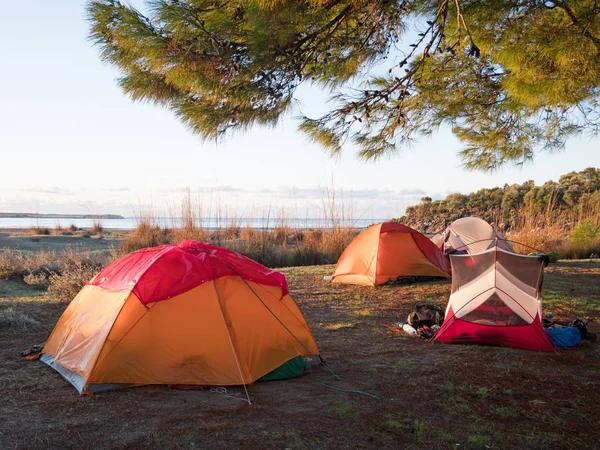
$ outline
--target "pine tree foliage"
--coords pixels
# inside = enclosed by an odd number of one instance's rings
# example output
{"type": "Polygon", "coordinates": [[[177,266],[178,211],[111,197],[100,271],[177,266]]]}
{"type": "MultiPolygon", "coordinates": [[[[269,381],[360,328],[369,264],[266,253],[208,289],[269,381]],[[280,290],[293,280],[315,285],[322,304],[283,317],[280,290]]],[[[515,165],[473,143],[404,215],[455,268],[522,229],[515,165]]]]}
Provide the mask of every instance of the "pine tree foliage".
{"type": "Polygon", "coordinates": [[[204,138],[218,138],[233,130],[273,124],[294,105],[294,92],[300,83],[313,82],[332,91],[332,109],[321,117],[301,119],[300,130],[336,155],[347,141],[358,145],[360,158],[375,159],[397,152],[416,138],[436,131],[442,125],[449,125],[464,146],[461,155],[467,169],[493,170],[506,163],[521,164],[532,159],[538,150],[560,151],[569,137],[582,133],[597,133],[600,128],[600,4],[594,0],[554,1],[518,0],[147,0],[144,14],[119,0],[94,0],[87,3],[92,39],[100,48],[103,60],[121,69],[120,87],[134,100],[151,102],[171,109],[183,123],[204,138]],[[413,43],[400,41],[415,24],[420,33],[413,43]]]}

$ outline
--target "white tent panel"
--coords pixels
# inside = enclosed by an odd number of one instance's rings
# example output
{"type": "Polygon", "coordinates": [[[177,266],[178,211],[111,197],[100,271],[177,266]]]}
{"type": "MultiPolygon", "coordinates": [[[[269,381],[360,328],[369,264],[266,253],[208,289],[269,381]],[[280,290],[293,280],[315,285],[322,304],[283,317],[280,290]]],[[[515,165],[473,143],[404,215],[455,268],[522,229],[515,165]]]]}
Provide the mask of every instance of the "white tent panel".
{"type": "MultiPolygon", "coordinates": [[[[539,290],[543,268],[542,262],[536,258],[516,254],[496,247],[471,255],[451,255],[453,275],[453,292],[450,297],[447,309],[447,315],[451,307],[457,318],[462,318],[474,311],[495,295],[509,308],[528,324],[532,323],[537,315],[541,317],[541,296],[539,290]]],[[[494,311],[494,304],[487,306],[488,310],[494,311]]]]}
{"type": "Polygon", "coordinates": [[[463,286],[458,290],[451,294],[449,304],[452,308],[456,316],[460,318],[479,306],[486,301],[493,292],[494,284],[494,269],[492,265],[483,275],[463,286]]]}
{"type": "Polygon", "coordinates": [[[518,302],[525,311],[531,316],[529,321],[537,315],[541,315],[541,300],[538,291],[517,279],[511,274],[504,269],[497,269],[496,286],[518,302]]]}
{"type": "Polygon", "coordinates": [[[481,219],[474,217],[465,217],[455,221],[446,229],[446,247],[456,249],[464,249],[470,254],[480,253],[486,250],[497,246],[501,248],[512,252],[513,249],[511,244],[503,240],[502,236],[494,231],[490,224],[481,219]]]}

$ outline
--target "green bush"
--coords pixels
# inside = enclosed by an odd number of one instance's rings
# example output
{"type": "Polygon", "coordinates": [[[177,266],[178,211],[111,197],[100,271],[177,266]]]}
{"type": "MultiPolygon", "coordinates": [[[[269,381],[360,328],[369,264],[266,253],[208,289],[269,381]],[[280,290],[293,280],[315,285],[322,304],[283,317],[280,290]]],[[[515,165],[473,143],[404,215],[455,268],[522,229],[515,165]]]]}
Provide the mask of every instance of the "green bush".
{"type": "Polygon", "coordinates": [[[571,239],[577,244],[581,246],[590,246],[599,234],[600,230],[600,225],[593,223],[590,218],[586,218],[586,219],[576,226],[570,236],[571,239]]]}
{"type": "Polygon", "coordinates": [[[553,251],[548,253],[550,263],[556,263],[560,258],[560,257],[559,253],[553,251]]]}
{"type": "Polygon", "coordinates": [[[577,225],[570,234],[567,243],[567,255],[574,258],[586,258],[600,250],[600,226],[596,223],[588,218],[577,225]]]}

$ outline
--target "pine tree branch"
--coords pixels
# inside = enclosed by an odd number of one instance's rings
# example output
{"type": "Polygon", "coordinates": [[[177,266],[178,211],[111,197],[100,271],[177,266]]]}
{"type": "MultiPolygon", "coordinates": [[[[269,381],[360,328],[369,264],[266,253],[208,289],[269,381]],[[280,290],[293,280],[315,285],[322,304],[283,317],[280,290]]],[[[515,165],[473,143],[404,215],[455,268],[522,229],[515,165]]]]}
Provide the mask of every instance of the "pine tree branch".
{"type": "Polygon", "coordinates": [[[582,24],[568,4],[562,1],[557,1],[553,3],[565,12],[571,20],[574,25],[579,28],[582,33],[586,37],[591,40],[598,50],[600,50],[600,39],[592,34],[587,27],[582,24]]]}

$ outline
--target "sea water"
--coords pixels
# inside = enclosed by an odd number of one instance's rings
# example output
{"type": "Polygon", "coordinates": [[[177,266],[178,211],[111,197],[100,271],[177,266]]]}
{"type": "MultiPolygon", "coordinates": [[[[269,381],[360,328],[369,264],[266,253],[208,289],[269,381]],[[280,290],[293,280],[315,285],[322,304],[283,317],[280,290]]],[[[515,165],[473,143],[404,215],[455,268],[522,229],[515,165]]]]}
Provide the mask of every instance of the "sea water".
{"type": "MultiPolygon", "coordinates": [[[[0,229],[14,228],[26,229],[40,227],[55,228],[59,226],[65,228],[74,225],[79,228],[92,228],[95,221],[100,223],[104,229],[123,230],[132,230],[137,228],[140,219],[133,217],[128,217],[116,219],[93,219],[89,218],[45,217],[6,218],[2,217],[0,221],[0,229]]],[[[204,218],[197,224],[208,230],[224,228],[231,226],[250,227],[257,229],[274,229],[282,225],[280,221],[272,218],[204,218]]],[[[316,228],[327,229],[333,226],[330,221],[320,218],[304,218],[300,219],[286,219],[285,226],[298,229],[307,229],[316,228]]],[[[372,224],[384,221],[384,219],[359,219],[355,220],[338,221],[336,225],[345,226],[362,229],[372,224]]],[[[155,224],[165,228],[176,228],[181,226],[183,219],[176,217],[159,217],[152,219],[155,224]]]]}

